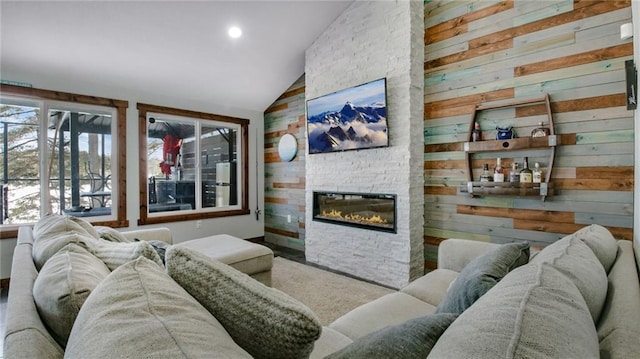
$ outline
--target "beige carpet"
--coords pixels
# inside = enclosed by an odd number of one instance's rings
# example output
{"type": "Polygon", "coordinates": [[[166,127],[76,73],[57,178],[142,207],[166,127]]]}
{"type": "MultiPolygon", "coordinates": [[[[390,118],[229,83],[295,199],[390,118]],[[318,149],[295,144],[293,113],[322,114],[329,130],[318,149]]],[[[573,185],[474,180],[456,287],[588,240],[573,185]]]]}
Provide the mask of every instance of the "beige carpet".
{"type": "Polygon", "coordinates": [[[339,317],[360,305],[368,302],[389,293],[395,292],[394,290],[341,275],[279,257],[275,257],[272,272],[272,287],[278,289],[299,300],[313,310],[319,317],[323,325],[329,324],[339,317]]]}

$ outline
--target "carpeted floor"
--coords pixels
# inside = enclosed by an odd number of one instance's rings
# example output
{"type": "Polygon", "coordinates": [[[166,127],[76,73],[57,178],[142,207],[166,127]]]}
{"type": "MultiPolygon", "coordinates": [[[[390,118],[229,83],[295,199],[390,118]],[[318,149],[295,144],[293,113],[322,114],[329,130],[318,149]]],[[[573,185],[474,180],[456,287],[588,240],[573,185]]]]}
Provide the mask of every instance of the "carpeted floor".
{"type": "Polygon", "coordinates": [[[339,317],[360,305],[368,302],[389,293],[395,292],[394,290],[334,273],[276,256],[272,270],[272,287],[282,291],[305,304],[317,314],[323,326],[329,324],[339,317]]]}

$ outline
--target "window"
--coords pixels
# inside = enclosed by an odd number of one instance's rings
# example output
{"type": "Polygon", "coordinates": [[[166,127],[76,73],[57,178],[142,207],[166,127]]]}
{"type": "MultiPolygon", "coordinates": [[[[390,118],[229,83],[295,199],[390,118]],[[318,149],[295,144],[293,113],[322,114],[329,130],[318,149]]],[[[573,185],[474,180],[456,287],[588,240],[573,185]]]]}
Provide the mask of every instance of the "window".
{"type": "Polygon", "coordinates": [[[128,102],[24,87],[1,85],[0,110],[0,166],[2,175],[0,193],[0,225],[2,238],[16,237],[17,226],[34,222],[47,213],[67,214],[85,218],[95,224],[117,227],[127,226],[125,197],[123,193],[126,163],[125,113],[128,102]]]}
{"type": "Polygon", "coordinates": [[[139,117],[141,202],[139,224],[147,224],[248,214],[248,130],[249,120],[185,110],[176,109],[145,104],[138,104],[139,117]]]}

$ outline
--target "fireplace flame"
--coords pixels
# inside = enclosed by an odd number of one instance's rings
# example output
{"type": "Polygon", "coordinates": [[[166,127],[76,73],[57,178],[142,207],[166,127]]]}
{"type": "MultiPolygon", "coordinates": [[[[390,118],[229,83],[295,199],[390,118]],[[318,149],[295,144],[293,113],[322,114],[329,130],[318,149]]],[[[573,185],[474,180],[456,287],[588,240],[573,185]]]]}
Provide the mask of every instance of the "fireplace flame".
{"type": "Polygon", "coordinates": [[[388,224],[388,221],[384,219],[378,215],[373,215],[370,217],[366,217],[355,213],[349,214],[343,216],[342,211],[338,211],[334,209],[330,210],[332,211],[327,211],[323,210],[322,215],[326,217],[350,221],[363,223],[378,224],[388,224]]]}

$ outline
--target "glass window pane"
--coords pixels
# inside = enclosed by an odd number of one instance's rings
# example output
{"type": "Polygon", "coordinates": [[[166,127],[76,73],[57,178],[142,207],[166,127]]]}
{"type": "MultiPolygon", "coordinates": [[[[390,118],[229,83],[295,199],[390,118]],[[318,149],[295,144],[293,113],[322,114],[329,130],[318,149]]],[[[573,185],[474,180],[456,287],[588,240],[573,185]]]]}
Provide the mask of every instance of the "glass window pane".
{"type": "Polygon", "coordinates": [[[237,156],[237,130],[226,127],[203,125],[200,144],[202,188],[203,193],[202,200],[202,208],[215,207],[224,207],[238,204],[237,156]]]}
{"type": "Polygon", "coordinates": [[[195,127],[193,121],[186,121],[150,116],[148,128],[147,146],[148,200],[149,213],[196,210],[196,167],[194,146],[195,140],[195,127]]]}
{"type": "Polygon", "coordinates": [[[110,215],[112,206],[111,185],[112,161],[111,140],[112,116],[106,113],[52,109],[49,113],[49,119],[47,128],[49,161],[47,165],[49,173],[49,204],[53,213],[65,213],[82,217],[89,217],[110,215]]]}
{"type": "Polygon", "coordinates": [[[1,125],[0,146],[2,146],[2,155],[0,159],[0,164],[2,172],[2,181],[0,189],[0,224],[18,224],[35,222],[40,216],[40,163],[38,149],[39,122],[40,110],[36,107],[0,104],[0,115],[1,125]]]}

